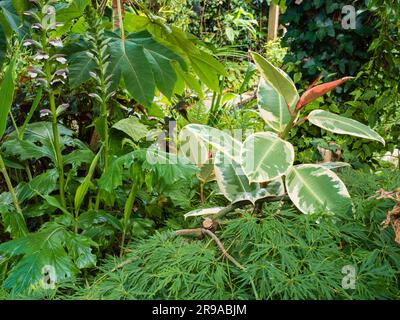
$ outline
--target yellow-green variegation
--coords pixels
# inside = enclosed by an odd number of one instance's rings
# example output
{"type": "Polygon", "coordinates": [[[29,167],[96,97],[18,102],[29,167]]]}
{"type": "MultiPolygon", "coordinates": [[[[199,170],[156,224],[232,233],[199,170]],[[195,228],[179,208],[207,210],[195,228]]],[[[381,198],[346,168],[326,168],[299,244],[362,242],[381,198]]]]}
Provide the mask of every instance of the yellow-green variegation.
{"type": "Polygon", "coordinates": [[[196,124],[189,124],[183,128],[180,137],[192,137],[193,139],[203,141],[207,145],[211,145],[216,151],[221,152],[229,158],[237,162],[239,161],[239,154],[241,149],[242,143],[238,140],[234,138],[229,134],[225,132],[212,127],[206,125],[196,124]]]}
{"type": "Polygon", "coordinates": [[[206,208],[194,210],[189,212],[184,215],[185,219],[189,217],[202,216],[209,215],[213,215],[218,214],[222,209],[223,211],[224,207],[214,207],[210,208],[206,208]]]}
{"type": "Polygon", "coordinates": [[[290,143],[280,138],[275,134],[270,132],[258,132],[248,137],[243,144],[241,154],[241,163],[243,170],[250,182],[264,182],[269,181],[286,174],[294,162],[294,148],[290,143]]]}
{"type": "Polygon", "coordinates": [[[270,182],[266,188],[261,188],[259,183],[254,182],[250,183],[240,164],[232,160],[223,153],[221,152],[217,152],[214,160],[215,172],[217,183],[222,194],[233,203],[241,201],[248,201],[254,204],[258,200],[271,196],[281,195],[283,188],[280,178],[270,182]]]}
{"type": "Polygon", "coordinates": [[[310,164],[293,166],[287,175],[285,181],[286,189],[291,200],[300,211],[306,214],[311,214],[320,211],[335,213],[343,213],[348,211],[352,206],[350,196],[344,184],[334,172],[318,165],[310,164]]]}
{"type": "Polygon", "coordinates": [[[257,94],[258,106],[258,112],[261,117],[271,129],[278,133],[283,132],[286,126],[290,122],[291,116],[285,100],[283,96],[276,91],[269,83],[262,79],[259,85],[257,94]]]}
{"type": "Polygon", "coordinates": [[[298,101],[299,97],[297,90],[295,85],[291,79],[285,72],[274,66],[267,60],[260,55],[252,51],[251,55],[258,69],[262,75],[266,82],[268,82],[284,99],[286,103],[286,106],[292,106],[298,101]]]}
{"type": "Polygon", "coordinates": [[[385,145],[384,139],[377,133],[369,127],[355,120],[344,117],[322,110],[313,110],[307,117],[310,122],[315,125],[326,130],[339,134],[345,134],[359,137],[380,142],[385,145]]]}

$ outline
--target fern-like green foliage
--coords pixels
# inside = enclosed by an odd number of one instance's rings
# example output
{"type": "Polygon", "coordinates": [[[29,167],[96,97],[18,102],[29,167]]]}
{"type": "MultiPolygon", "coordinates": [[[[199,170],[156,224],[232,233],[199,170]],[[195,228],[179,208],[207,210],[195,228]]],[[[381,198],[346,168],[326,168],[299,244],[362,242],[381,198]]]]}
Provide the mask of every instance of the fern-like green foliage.
{"type": "Polygon", "coordinates": [[[345,169],[339,174],[346,182],[354,200],[355,209],[353,213],[333,216],[323,212],[312,215],[300,214],[291,207],[278,203],[269,204],[260,215],[256,216],[250,211],[243,210],[233,213],[216,233],[227,250],[246,270],[241,270],[224,257],[212,239],[207,237],[200,240],[195,238],[176,236],[172,230],[163,230],[146,239],[131,242],[129,254],[121,258],[111,257],[106,258],[96,275],[51,292],[36,292],[37,298],[46,298],[51,293],[53,298],[72,299],[271,299],[383,299],[400,297],[398,270],[400,266],[400,247],[394,242],[394,233],[390,228],[382,229],[380,225],[393,205],[390,200],[377,200],[373,195],[378,188],[382,187],[388,190],[400,185],[400,175],[389,170],[374,174],[345,169]],[[341,286],[346,274],[342,272],[344,266],[353,266],[355,270],[355,289],[346,289],[341,286]]]}

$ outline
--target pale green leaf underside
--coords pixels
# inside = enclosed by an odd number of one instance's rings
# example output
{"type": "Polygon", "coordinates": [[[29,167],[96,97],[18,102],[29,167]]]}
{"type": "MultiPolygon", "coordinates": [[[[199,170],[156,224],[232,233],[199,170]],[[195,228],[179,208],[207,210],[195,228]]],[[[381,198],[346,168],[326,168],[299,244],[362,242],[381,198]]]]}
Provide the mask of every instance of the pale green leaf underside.
{"type": "Polygon", "coordinates": [[[263,77],[279,94],[283,96],[287,105],[292,106],[299,98],[297,90],[293,82],[287,74],[274,66],[267,60],[257,53],[253,52],[252,56],[256,64],[258,69],[261,73],[263,77]]]}
{"type": "Polygon", "coordinates": [[[344,117],[322,110],[317,109],[311,112],[308,116],[308,120],[313,124],[328,131],[339,134],[345,134],[363,138],[380,142],[385,145],[384,139],[377,133],[369,127],[355,120],[344,117]]]}
{"type": "Polygon", "coordinates": [[[291,200],[300,211],[306,214],[311,214],[320,211],[327,211],[333,213],[343,213],[348,211],[352,207],[350,196],[344,184],[335,173],[318,165],[310,164],[305,164],[292,167],[286,177],[286,189],[291,200]]]}
{"type": "Polygon", "coordinates": [[[268,132],[259,132],[248,137],[243,144],[241,155],[241,164],[244,172],[249,179],[250,182],[263,182],[272,180],[280,176],[285,175],[293,164],[294,160],[294,149],[291,144],[281,139],[275,134],[268,132]]]}

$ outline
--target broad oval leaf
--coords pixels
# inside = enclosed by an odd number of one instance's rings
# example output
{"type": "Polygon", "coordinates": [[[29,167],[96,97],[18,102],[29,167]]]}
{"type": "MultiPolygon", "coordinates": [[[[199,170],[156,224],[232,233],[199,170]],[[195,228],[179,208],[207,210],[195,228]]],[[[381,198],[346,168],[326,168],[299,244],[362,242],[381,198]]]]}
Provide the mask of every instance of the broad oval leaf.
{"type": "Polygon", "coordinates": [[[137,142],[146,136],[148,132],[148,127],[140,122],[138,118],[134,117],[128,117],[130,118],[123,119],[114,124],[112,128],[119,130],[123,132],[129,136],[133,141],[137,142]]]}
{"type": "Polygon", "coordinates": [[[251,55],[263,77],[279,94],[283,96],[287,105],[291,106],[295,104],[299,98],[299,96],[295,85],[289,76],[284,72],[278,68],[274,66],[267,60],[260,55],[252,51],[251,55]]]}
{"type": "Polygon", "coordinates": [[[335,173],[318,165],[310,164],[302,164],[304,165],[293,166],[286,177],[286,189],[291,200],[300,211],[306,214],[314,213],[320,210],[324,210],[334,213],[345,213],[351,208],[352,204],[350,196],[345,185],[335,173]]]}
{"type": "Polygon", "coordinates": [[[278,93],[268,82],[262,80],[259,85],[257,94],[258,104],[258,110],[261,117],[271,129],[277,132],[282,132],[285,128],[291,118],[288,108],[283,96],[278,93]]]}
{"type": "Polygon", "coordinates": [[[248,201],[254,204],[258,200],[270,196],[277,195],[282,191],[281,184],[277,181],[272,183],[266,188],[261,188],[259,183],[250,183],[240,164],[230,159],[222,152],[217,152],[215,158],[215,174],[218,186],[222,194],[233,203],[241,201],[248,201]]]}
{"type": "Polygon", "coordinates": [[[204,164],[208,162],[209,155],[209,151],[205,141],[194,130],[190,130],[190,127],[187,126],[183,128],[179,134],[180,147],[178,153],[180,155],[187,158],[190,162],[195,164],[200,165],[204,164]]]}
{"type": "Polygon", "coordinates": [[[384,139],[377,133],[369,127],[355,120],[351,119],[331,113],[330,112],[318,109],[319,110],[313,110],[307,117],[310,122],[315,125],[325,130],[339,134],[345,134],[359,137],[380,142],[385,145],[384,139]]]}
{"type": "Polygon", "coordinates": [[[189,212],[184,215],[185,219],[189,217],[199,216],[210,215],[218,214],[221,210],[225,208],[226,207],[214,207],[212,208],[206,208],[194,210],[189,212]]]}
{"type": "Polygon", "coordinates": [[[243,144],[241,154],[241,164],[244,171],[250,182],[263,182],[272,180],[280,176],[285,175],[293,164],[294,160],[294,148],[290,143],[281,139],[275,134],[268,132],[259,132],[248,137],[243,144]]]}
{"type": "Polygon", "coordinates": [[[229,134],[225,132],[206,125],[196,124],[190,124],[181,129],[184,131],[184,135],[195,136],[197,141],[202,141],[206,144],[212,146],[216,151],[224,153],[227,157],[239,163],[240,157],[240,152],[242,145],[240,141],[234,138],[229,134]]]}

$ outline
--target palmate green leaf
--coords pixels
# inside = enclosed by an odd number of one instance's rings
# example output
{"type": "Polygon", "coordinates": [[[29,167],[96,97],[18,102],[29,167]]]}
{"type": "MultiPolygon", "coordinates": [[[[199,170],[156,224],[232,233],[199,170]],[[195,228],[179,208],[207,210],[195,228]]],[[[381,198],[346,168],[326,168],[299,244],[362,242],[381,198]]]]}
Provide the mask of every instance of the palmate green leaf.
{"type": "Polygon", "coordinates": [[[7,257],[11,257],[20,258],[10,272],[7,278],[4,282],[4,287],[11,290],[16,294],[29,291],[43,286],[44,276],[44,271],[50,269],[54,270],[55,274],[55,285],[74,278],[81,268],[95,265],[96,258],[91,252],[91,246],[97,245],[92,241],[85,237],[71,233],[62,225],[55,223],[49,223],[39,231],[18,239],[6,242],[0,245],[0,252],[7,257]]]}
{"type": "Polygon", "coordinates": [[[258,200],[269,196],[273,196],[281,194],[283,185],[281,179],[270,182],[266,188],[261,188],[259,183],[254,182],[250,183],[240,164],[230,159],[223,153],[218,151],[215,157],[215,174],[218,186],[222,194],[233,203],[241,201],[248,201],[254,204],[258,200]]]}
{"type": "Polygon", "coordinates": [[[0,105],[0,138],[2,137],[5,131],[7,122],[7,118],[13,101],[14,91],[14,85],[15,75],[14,77],[15,69],[15,59],[13,59],[7,69],[0,87],[0,98],[1,96],[0,105]]]}
{"type": "Polygon", "coordinates": [[[296,103],[299,98],[299,96],[295,85],[288,75],[278,68],[274,66],[267,60],[260,55],[254,52],[251,53],[253,59],[255,62],[258,69],[262,75],[266,82],[268,82],[284,99],[286,103],[286,106],[292,106],[296,103]]]}
{"type": "Polygon", "coordinates": [[[313,110],[307,117],[310,122],[315,125],[328,131],[333,132],[339,134],[345,134],[363,138],[380,142],[385,145],[384,139],[377,133],[369,127],[355,120],[351,119],[331,113],[327,111],[321,110],[313,110]]]}
{"type": "Polygon", "coordinates": [[[64,8],[57,10],[57,21],[60,22],[69,22],[73,19],[80,17],[83,14],[86,7],[90,2],[90,0],[72,0],[69,5],[64,7],[64,8]]]}
{"type": "Polygon", "coordinates": [[[257,94],[258,104],[258,110],[261,117],[271,129],[277,132],[283,132],[283,131],[291,118],[286,102],[283,96],[278,93],[268,82],[262,80],[259,85],[257,94]]]}
{"type": "Polygon", "coordinates": [[[2,222],[4,226],[5,231],[9,233],[13,239],[17,239],[19,238],[27,235],[29,231],[28,231],[25,220],[22,215],[14,211],[1,211],[0,209],[1,212],[2,222]]]}
{"type": "Polygon", "coordinates": [[[113,192],[116,188],[122,185],[123,181],[123,172],[124,168],[130,168],[134,162],[135,156],[135,152],[131,152],[119,157],[114,157],[111,161],[109,167],[104,171],[102,175],[98,181],[98,185],[100,189],[105,191],[109,193],[113,192]]]}
{"type": "MultiPolygon", "coordinates": [[[[188,138],[198,141],[202,141],[207,145],[211,145],[216,151],[224,153],[224,155],[230,158],[236,162],[240,162],[240,154],[242,143],[238,140],[234,138],[228,133],[206,125],[194,124],[190,124],[181,129],[180,135],[180,140],[184,141],[188,138]]],[[[196,146],[192,146],[191,149],[196,150],[196,146]]],[[[200,159],[204,159],[204,155],[201,155],[200,159]]],[[[191,144],[195,144],[195,142],[191,140],[191,144]]],[[[203,150],[201,146],[199,146],[199,150],[203,150]]]]}
{"type": "MultiPolygon", "coordinates": [[[[45,172],[35,177],[29,182],[21,182],[15,187],[15,191],[17,196],[18,201],[21,203],[24,201],[31,199],[39,193],[45,195],[49,194],[58,188],[57,184],[58,178],[58,171],[55,169],[50,169],[45,172]]],[[[1,196],[1,201],[5,204],[9,205],[12,204],[12,200],[10,192],[4,192],[1,196]]]]}
{"type": "Polygon", "coordinates": [[[336,174],[330,170],[314,164],[305,164],[292,167],[286,177],[286,189],[291,200],[300,211],[306,214],[311,214],[320,211],[328,211],[334,213],[345,213],[352,208],[352,204],[351,199],[346,187],[336,174]]]}
{"type": "Polygon", "coordinates": [[[147,31],[129,34],[125,40],[116,37],[111,40],[109,44],[110,58],[110,66],[108,70],[108,74],[112,75],[112,80],[115,88],[119,83],[122,77],[127,90],[134,99],[146,106],[151,105],[154,97],[156,86],[167,97],[171,97],[177,78],[176,74],[171,64],[171,61],[177,61],[183,64],[183,60],[171,50],[155,41],[147,31]]]}
{"type": "Polygon", "coordinates": [[[137,142],[145,137],[149,131],[147,126],[141,123],[137,117],[128,117],[130,118],[123,119],[114,124],[112,128],[119,130],[123,132],[129,136],[133,141],[137,142]]]}
{"type": "Polygon", "coordinates": [[[248,137],[243,144],[241,154],[241,159],[240,163],[244,171],[250,182],[264,182],[269,181],[281,176],[285,175],[293,164],[294,160],[294,148],[290,143],[279,138],[276,134],[269,132],[259,132],[248,137]]]}
{"type": "Polygon", "coordinates": [[[87,55],[86,51],[81,51],[83,52],[78,52],[69,56],[68,58],[69,74],[69,83],[72,88],[77,88],[84,83],[90,79],[90,72],[93,72],[96,68],[96,62],[91,58],[87,55]]]}
{"type": "MultiPolygon", "coordinates": [[[[11,133],[6,141],[3,145],[5,154],[15,156],[21,160],[38,159],[45,157],[49,158],[54,164],[56,161],[56,157],[55,153],[51,123],[49,122],[37,122],[27,125],[23,140],[19,140],[16,132],[11,133]]],[[[73,139],[73,131],[59,124],[58,125],[58,129],[60,137],[60,144],[62,151],[68,146],[73,146],[82,149],[88,149],[78,140],[73,139]]]]}

